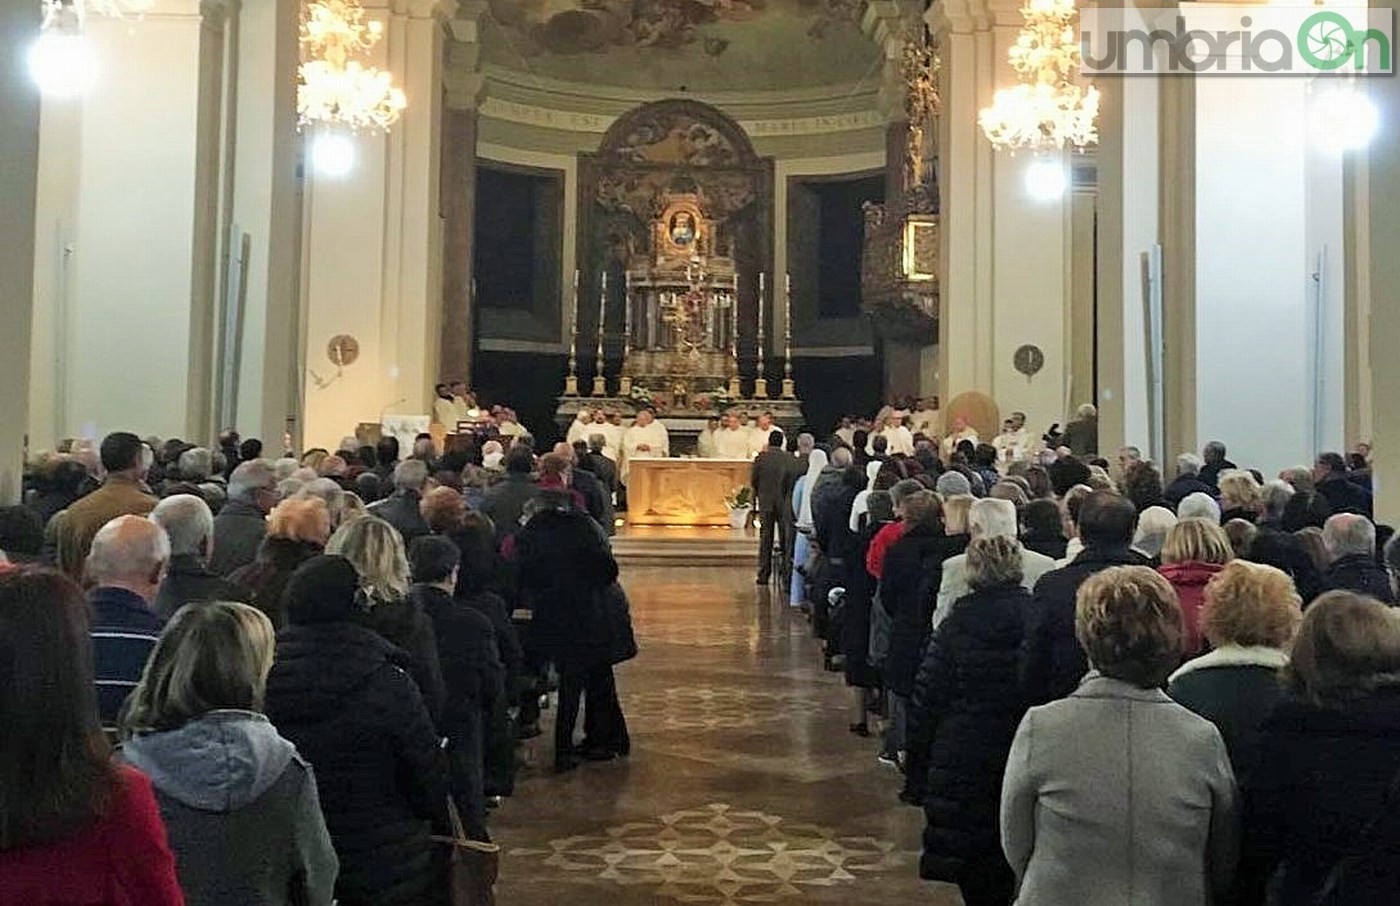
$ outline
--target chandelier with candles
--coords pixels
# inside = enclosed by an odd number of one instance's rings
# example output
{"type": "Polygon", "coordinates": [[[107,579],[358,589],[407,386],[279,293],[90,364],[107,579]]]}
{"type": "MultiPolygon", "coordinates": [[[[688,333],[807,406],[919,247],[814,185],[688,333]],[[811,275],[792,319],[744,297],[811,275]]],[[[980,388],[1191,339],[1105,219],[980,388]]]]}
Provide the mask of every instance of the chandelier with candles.
{"type": "Polygon", "coordinates": [[[382,23],[368,20],[358,0],[312,0],[303,7],[300,38],[303,59],[298,72],[298,116],[301,127],[314,125],[344,128],[349,131],[387,131],[399,118],[407,103],[403,91],[394,85],[391,73],[366,64],[363,59],[382,37],[382,23]]]}
{"type": "Polygon", "coordinates": [[[1076,30],[1077,12],[1073,0],[1029,0],[1022,9],[1024,24],[1008,56],[1020,84],[996,91],[991,105],[979,111],[979,125],[995,149],[1049,152],[1071,147],[1080,150],[1097,142],[1098,89],[1079,85],[1075,79],[1082,59],[1076,30]]]}

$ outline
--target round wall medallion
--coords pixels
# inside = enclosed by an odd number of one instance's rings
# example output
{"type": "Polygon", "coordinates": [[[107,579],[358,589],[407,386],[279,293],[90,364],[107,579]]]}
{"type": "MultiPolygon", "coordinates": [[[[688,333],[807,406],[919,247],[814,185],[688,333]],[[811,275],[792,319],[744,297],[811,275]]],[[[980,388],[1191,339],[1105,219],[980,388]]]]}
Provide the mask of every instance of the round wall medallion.
{"type": "Polygon", "coordinates": [[[327,343],[327,354],[330,361],[338,366],[347,366],[352,364],[357,360],[360,353],[360,348],[357,340],[352,336],[343,334],[332,337],[327,343]]]}
{"type": "Polygon", "coordinates": [[[1038,346],[1027,344],[1021,346],[1015,351],[1013,362],[1017,371],[1029,377],[1033,376],[1043,369],[1045,362],[1045,357],[1043,352],[1038,346]]]}

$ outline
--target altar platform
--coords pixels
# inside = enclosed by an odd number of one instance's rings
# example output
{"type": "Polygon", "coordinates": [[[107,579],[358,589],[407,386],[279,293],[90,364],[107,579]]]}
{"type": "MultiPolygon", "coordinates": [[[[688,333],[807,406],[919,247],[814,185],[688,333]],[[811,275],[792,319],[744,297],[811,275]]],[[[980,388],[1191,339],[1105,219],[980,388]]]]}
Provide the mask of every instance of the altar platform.
{"type": "Polygon", "coordinates": [[[751,569],[757,568],[758,532],[757,528],[744,530],[703,526],[644,526],[625,524],[612,540],[613,553],[621,566],[720,567],[751,569]]]}
{"type": "Polygon", "coordinates": [[[752,463],[749,459],[715,459],[687,457],[634,458],[627,465],[627,522],[633,525],[665,525],[729,527],[731,514],[725,498],[750,484],[752,463]]]}

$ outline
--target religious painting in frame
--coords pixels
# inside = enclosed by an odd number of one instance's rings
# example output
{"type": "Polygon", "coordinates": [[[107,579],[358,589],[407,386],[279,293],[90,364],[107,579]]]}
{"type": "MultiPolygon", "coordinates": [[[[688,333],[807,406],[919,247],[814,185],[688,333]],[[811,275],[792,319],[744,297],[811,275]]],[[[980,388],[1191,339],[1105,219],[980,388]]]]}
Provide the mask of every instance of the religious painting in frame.
{"type": "Polygon", "coordinates": [[[709,255],[712,249],[712,222],[705,218],[698,194],[670,195],[662,199],[662,210],[654,225],[654,246],[658,251],[657,258],[661,260],[709,255]]]}

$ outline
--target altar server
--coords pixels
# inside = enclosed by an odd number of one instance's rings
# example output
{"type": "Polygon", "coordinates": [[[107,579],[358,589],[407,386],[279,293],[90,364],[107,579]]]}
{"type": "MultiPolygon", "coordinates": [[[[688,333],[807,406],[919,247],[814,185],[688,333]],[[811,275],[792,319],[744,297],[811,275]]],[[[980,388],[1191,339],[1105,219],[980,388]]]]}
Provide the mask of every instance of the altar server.
{"type": "Polygon", "coordinates": [[[881,435],[885,437],[888,445],[887,450],[890,455],[901,454],[912,457],[914,450],[913,433],[903,424],[904,418],[896,413],[889,417],[881,435]]]}
{"type": "Polygon", "coordinates": [[[621,466],[622,480],[625,485],[633,459],[662,458],[669,456],[669,435],[666,427],[656,420],[653,410],[645,408],[638,412],[634,424],[623,433],[622,442],[623,461],[621,466]]]}
{"type": "Polygon", "coordinates": [[[597,434],[603,436],[605,442],[602,451],[603,455],[613,461],[618,463],[622,442],[624,428],[610,421],[607,411],[600,407],[593,411],[593,422],[587,437],[597,434]]]}
{"type": "Polygon", "coordinates": [[[566,435],[566,442],[571,445],[579,441],[587,442],[590,436],[594,431],[592,423],[593,416],[591,410],[587,407],[582,407],[577,415],[575,420],[570,426],[566,435]]]}
{"type": "Polygon", "coordinates": [[[757,415],[756,424],[749,430],[749,457],[753,458],[768,448],[772,432],[776,432],[782,435],[782,447],[786,448],[786,439],[785,432],[775,424],[771,412],[765,411],[757,415]]]}

